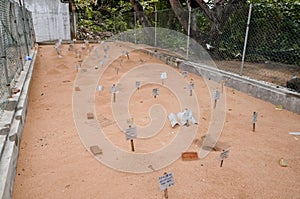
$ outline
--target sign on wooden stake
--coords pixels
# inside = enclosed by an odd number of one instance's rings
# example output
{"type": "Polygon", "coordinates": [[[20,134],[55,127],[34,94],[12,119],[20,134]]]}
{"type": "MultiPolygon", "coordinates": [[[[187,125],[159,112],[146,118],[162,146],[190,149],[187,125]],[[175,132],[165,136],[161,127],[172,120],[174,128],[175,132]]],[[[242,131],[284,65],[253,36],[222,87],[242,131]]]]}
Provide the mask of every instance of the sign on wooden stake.
{"type": "Polygon", "coordinates": [[[172,173],[166,173],[165,171],[164,175],[159,177],[159,182],[160,190],[163,191],[164,191],[164,198],[167,199],[168,197],[168,188],[175,185],[174,178],[172,173]]]}
{"type": "Polygon", "coordinates": [[[253,128],[253,132],[255,132],[255,125],[257,121],[258,113],[257,112],[253,112],[252,120],[253,128]]]}

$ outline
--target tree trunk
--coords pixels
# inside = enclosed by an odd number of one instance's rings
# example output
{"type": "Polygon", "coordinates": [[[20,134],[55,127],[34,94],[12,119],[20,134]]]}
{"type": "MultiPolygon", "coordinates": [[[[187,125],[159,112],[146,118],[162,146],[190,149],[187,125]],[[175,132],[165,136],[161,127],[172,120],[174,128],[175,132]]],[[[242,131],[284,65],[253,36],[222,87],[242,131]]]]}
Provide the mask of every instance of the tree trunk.
{"type": "MultiPolygon", "coordinates": [[[[179,1],[180,0],[169,0],[169,1],[174,12],[181,25],[182,25],[186,33],[188,32],[188,19],[189,15],[188,10],[184,9],[179,1]]],[[[190,34],[191,37],[198,41],[203,39],[203,35],[202,35],[198,26],[197,25],[191,25],[190,34]]],[[[192,21],[196,24],[196,21],[193,20],[193,16],[192,17],[192,21]]]]}
{"type": "Polygon", "coordinates": [[[149,39],[149,43],[147,44],[153,44],[154,46],[154,40],[155,36],[154,35],[155,33],[153,28],[151,28],[149,27],[153,27],[144,12],[144,11],[143,7],[138,0],[130,0],[131,3],[133,7],[137,17],[141,23],[144,28],[143,31],[144,29],[145,34],[148,38],[149,39]],[[147,28],[148,26],[149,28],[147,28]]]}
{"type": "Polygon", "coordinates": [[[142,6],[138,0],[130,0],[131,3],[133,7],[135,12],[136,12],[137,16],[141,23],[143,27],[152,27],[151,23],[150,22],[144,12],[144,10],[142,6]]]}
{"type": "Polygon", "coordinates": [[[214,0],[214,4],[213,8],[211,8],[202,0],[196,0],[196,1],[201,9],[205,14],[208,19],[209,19],[211,23],[211,27],[207,38],[203,39],[205,40],[200,43],[207,43],[213,46],[215,48],[211,48],[213,49],[210,53],[213,57],[218,58],[218,47],[221,40],[221,36],[227,21],[231,15],[238,7],[238,5],[246,3],[246,0],[214,0]]]}

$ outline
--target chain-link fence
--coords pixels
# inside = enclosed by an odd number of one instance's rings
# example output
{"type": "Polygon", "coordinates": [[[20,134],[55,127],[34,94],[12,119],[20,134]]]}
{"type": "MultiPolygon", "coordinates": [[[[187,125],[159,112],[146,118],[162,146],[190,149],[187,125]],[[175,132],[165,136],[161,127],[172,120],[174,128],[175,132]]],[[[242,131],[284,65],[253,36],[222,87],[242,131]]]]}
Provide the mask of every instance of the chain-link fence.
{"type": "MultiPolygon", "coordinates": [[[[229,16],[223,15],[222,18],[213,21],[208,18],[206,13],[201,8],[193,8],[189,13],[188,9],[180,10],[169,9],[165,10],[158,10],[151,12],[145,12],[151,26],[161,28],[169,29],[186,34],[190,31],[190,36],[203,46],[209,53],[219,68],[230,72],[273,83],[277,85],[286,86],[286,82],[294,76],[300,76],[300,11],[300,5],[296,3],[283,3],[269,4],[266,3],[262,4],[253,4],[250,9],[250,4],[244,4],[234,5],[233,11],[229,16]]],[[[110,18],[111,20],[98,18],[93,20],[93,24],[106,24],[100,26],[99,31],[109,31],[115,34],[128,30],[138,30],[142,25],[140,18],[141,13],[114,14],[110,18]],[[109,20],[111,23],[104,23],[109,20]]],[[[175,41],[173,37],[174,48],[179,48],[184,51],[188,51],[187,44],[181,44],[185,41],[175,41]]],[[[136,38],[132,41],[139,43],[143,42],[141,38],[136,38]]],[[[79,14],[79,25],[84,15],[79,14]]],[[[159,41],[154,41],[149,45],[154,45],[159,41]]],[[[164,40],[168,41],[167,34],[164,40]]]]}
{"type": "Polygon", "coordinates": [[[34,44],[34,33],[32,20],[31,13],[23,7],[16,3],[11,2],[7,0],[3,0],[5,1],[0,1],[0,63],[0,118],[2,113],[6,106],[7,100],[11,94],[11,90],[14,86],[14,81],[18,76],[22,70],[24,64],[26,60],[26,56],[29,56],[30,50],[34,44]]]}

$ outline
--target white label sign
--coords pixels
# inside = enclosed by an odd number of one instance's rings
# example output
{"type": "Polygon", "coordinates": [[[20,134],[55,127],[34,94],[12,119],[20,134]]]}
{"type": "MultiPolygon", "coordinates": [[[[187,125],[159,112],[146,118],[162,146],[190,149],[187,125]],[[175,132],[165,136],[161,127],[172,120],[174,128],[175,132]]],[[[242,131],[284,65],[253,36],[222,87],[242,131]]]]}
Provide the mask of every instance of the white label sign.
{"type": "Polygon", "coordinates": [[[119,91],[119,90],[118,86],[115,85],[111,87],[111,92],[114,93],[118,93],[119,91]]]}
{"type": "Polygon", "coordinates": [[[101,85],[97,85],[96,90],[99,91],[103,91],[103,86],[101,85]]]}
{"type": "Polygon", "coordinates": [[[193,90],[194,88],[194,83],[192,82],[190,82],[188,86],[189,91],[190,90],[193,90]]]}
{"type": "Polygon", "coordinates": [[[220,91],[216,90],[217,91],[214,91],[213,95],[213,99],[216,100],[218,100],[220,97],[220,91]]]}
{"type": "Polygon", "coordinates": [[[220,159],[223,160],[229,157],[229,150],[227,150],[223,151],[220,155],[220,159]]]}
{"type": "Polygon", "coordinates": [[[168,73],[164,72],[160,74],[160,78],[163,79],[167,79],[167,74],[168,73]]]}
{"type": "Polygon", "coordinates": [[[154,88],[152,92],[153,96],[158,96],[159,94],[159,89],[158,88],[154,88]]]}
{"type": "Polygon", "coordinates": [[[256,123],[257,121],[258,114],[259,113],[255,112],[254,111],[252,119],[252,123],[256,123]]]}
{"type": "Polygon", "coordinates": [[[136,81],[136,88],[140,88],[141,84],[141,82],[140,81],[136,81]]]}
{"type": "Polygon", "coordinates": [[[160,190],[162,191],[168,188],[169,187],[174,186],[174,178],[172,173],[167,173],[163,175],[164,176],[159,177],[159,182],[160,190]]]}
{"type": "Polygon", "coordinates": [[[125,133],[126,137],[126,140],[130,140],[138,138],[137,137],[137,131],[136,127],[131,127],[127,129],[126,129],[125,133]]]}

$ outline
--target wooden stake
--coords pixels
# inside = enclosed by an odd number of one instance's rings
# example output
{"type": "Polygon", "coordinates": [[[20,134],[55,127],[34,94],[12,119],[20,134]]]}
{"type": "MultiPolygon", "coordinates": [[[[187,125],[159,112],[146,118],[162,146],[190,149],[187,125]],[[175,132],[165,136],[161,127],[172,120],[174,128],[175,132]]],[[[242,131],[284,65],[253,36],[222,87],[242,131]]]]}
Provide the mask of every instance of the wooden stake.
{"type": "Polygon", "coordinates": [[[222,80],[221,85],[221,93],[225,92],[224,91],[225,80],[222,80]]]}
{"type": "Polygon", "coordinates": [[[222,167],[223,163],[224,160],[221,160],[220,167],[222,167]]]}
{"type": "Polygon", "coordinates": [[[131,149],[133,153],[135,151],[134,147],[134,143],[132,138],[131,141],[131,149]]]}
{"type": "Polygon", "coordinates": [[[168,199],[168,189],[165,189],[164,192],[164,198],[167,199],[168,199]]]}
{"type": "Polygon", "coordinates": [[[116,93],[114,91],[113,96],[113,101],[115,104],[116,100],[116,93]]]}
{"type": "Polygon", "coordinates": [[[253,132],[255,132],[255,124],[257,121],[258,113],[257,112],[253,112],[252,122],[253,126],[253,132]]]}
{"type": "MultiPolygon", "coordinates": [[[[164,191],[164,198],[167,199],[168,199],[168,191],[167,187],[164,191]]],[[[168,172],[164,172],[164,175],[168,174],[166,173],[168,172]]]]}

